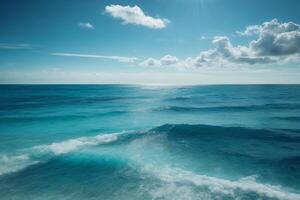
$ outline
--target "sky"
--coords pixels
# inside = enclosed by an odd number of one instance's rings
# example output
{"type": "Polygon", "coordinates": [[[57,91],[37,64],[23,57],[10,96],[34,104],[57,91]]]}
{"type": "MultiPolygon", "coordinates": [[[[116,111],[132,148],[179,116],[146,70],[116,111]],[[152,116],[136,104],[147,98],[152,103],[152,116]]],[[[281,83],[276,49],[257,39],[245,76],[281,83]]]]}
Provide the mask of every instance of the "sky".
{"type": "Polygon", "coordinates": [[[300,0],[150,0],[124,0],[120,1],[104,0],[28,0],[24,1],[14,0],[0,0],[0,83],[5,84],[21,83],[30,84],[168,84],[174,85],[189,84],[289,84],[300,83],[300,0]]]}

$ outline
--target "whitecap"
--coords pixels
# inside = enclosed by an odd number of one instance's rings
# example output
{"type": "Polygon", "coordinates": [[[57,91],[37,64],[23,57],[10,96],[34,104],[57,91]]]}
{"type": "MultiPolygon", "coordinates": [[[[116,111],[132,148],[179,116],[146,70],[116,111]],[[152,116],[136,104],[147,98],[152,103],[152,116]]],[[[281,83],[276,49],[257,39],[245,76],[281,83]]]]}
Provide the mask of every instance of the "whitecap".
{"type": "Polygon", "coordinates": [[[108,143],[115,141],[118,139],[118,134],[102,134],[97,136],[89,137],[82,137],[74,139],[70,139],[65,141],[52,143],[53,144],[38,146],[33,148],[43,151],[49,151],[57,155],[69,153],[76,150],[86,147],[96,146],[96,145],[108,143]]]}
{"type": "Polygon", "coordinates": [[[29,155],[25,154],[21,154],[21,155],[10,156],[6,155],[1,155],[0,158],[0,175],[18,171],[30,165],[36,164],[37,162],[38,161],[34,161],[29,158],[29,155]]]}
{"type": "Polygon", "coordinates": [[[15,172],[23,169],[31,165],[33,165],[49,159],[54,156],[70,153],[77,150],[88,147],[95,146],[112,142],[116,141],[120,135],[125,132],[119,132],[121,133],[104,134],[100,134],[95,136],[87,137],[83,137],[52,143],[52,144],[36,146],[26,150],[23,150],[23,153],[12,155],[0,155],[0,175],[15,172]]]}
{"type": "MultiPolygon", "coordinates": [[[[229,180],[197,174],[195,173],[177,168],[165,167],[160,167],[159,168],[152,166],[143,167],[143,172],[150,173],[166,184],[167,185],[160,190],[154,190],[153,193],[154,199],[162,197],[166,197],[166,192],[171,191],[176,192],[181,190],[187,193],[182,192],[181,195],[185,195],[184,199],[189,199],[188,197],[196,196],[200,197],[204,197],[199,199],[210,199],[209,196],[215,196],[211,199],[215,199],[218,195],[230,197],[234,199],[239,199],[240,195],[243,194],[247,195],[252,193],[256,194],[259,198],[264,199],[268,198],[270,199],[293,200],[300,200],[300,193],[292,192],[290,189],[279,186],[256,182],[256,176],[251,176],[245,177],[235,181],[229,180]],[[198,193],[191,192],[189,185],[193,185],[193,187],[205,188],[209,193],[198,193]]],[[[172,197],[172,199],[181,198],[178,194],[177,197],[172,197]]]]}

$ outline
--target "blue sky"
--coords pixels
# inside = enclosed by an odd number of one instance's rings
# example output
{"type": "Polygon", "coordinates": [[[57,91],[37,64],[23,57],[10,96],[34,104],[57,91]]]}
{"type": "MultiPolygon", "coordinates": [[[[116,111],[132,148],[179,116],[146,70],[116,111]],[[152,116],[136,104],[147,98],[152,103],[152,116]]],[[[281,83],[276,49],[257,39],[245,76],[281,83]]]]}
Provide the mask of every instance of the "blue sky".
{"type": "Polygon", "coordinates": [[[233,83],[300,83],[300,14],[299,10],[300,4],[299,0],[253,0],[249,1],[231,0],[158,0],[145,1],[139,0],[127,1],[89,0],[85,1],[79,0],[29,0],[25,1],[5,0],[0,3],[0,83],[127,83],[150,84],[210,84],[233,83]]]}

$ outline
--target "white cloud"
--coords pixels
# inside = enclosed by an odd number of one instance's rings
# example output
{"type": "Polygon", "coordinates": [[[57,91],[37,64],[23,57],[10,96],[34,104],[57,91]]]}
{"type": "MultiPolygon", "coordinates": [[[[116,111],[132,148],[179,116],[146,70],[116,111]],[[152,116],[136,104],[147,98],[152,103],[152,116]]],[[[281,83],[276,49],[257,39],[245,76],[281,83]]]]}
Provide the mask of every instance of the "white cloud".
{"type": "Polygon", "coordinates": [[[222,36],[215,36],[212,42],[216,48],[204,51],[203,51],[197,56],[193,58],[189,57],[184,60],[179,60],[177,57],[169,55],[164,56],[160,59],[150,58],[147,59],[140,64],[142,66],[171,66],[189,68],[207,67],[214,66],[225,66],[235,64],[263,64],[267,63],[276,62],[275,58],[271,58],[264,56],[256,56],[248,47],[242,46],[233,46],[230,41],[228,37],[222,36]]]}
{"type": "Polygon", "coordinates": [[[171,55],[167,55],[163,56],[163,57],[159,59],[149,58],[140,63],[141,66],[149,66],[147,67],[154,66],[165,66],[174,65],[178,63],[179,61],[180,60],[176,57],[171,55]]]}
{"type": "Polygon", "coordinates": [[[147,66],[154,66],[155,63],[162,67],[164,58],[168,61],[164,63],[165,65],[169,64],[178,67],[190,68],[207,67],[215,66],[216,67],[222,66],[245,65],[276,63],[281,63],[298,60],[300,59],[300,25],[292,22],[284,23],[280,23],[276,18],[268,22],[265,22],[261,25],[248,26],[245,31],[239,32],[239,35],[246,36],[252,35],[258,37],[253,40],[247,45],[240,45],[234,46],[228,37],[224,36],[217,36],[213,38],[212,42],[215,48],[200,52],[199,55],[193,58],[187,58],[184,60],[179,60],[175,57],[169,55],[160,59],[156,59],[146,60],[145,64],[150,64],[147,66]]]}
{"type": "Polygon", "coordinates": [[[169,20],[161,18],[156,18],[149,16],[146,15],[140,7],[135,5],[134,7],[128,6],[114,5],[110,5],[105,7],[105,12],[110,14],[112,17],[117,18],[122,20],[124,24],[133,24],[145,26],[149,28],[157,29],[161,29],[166,27],[169,22],[169,20]]]}
{"type": "Polygon", "coordinates": [[[194,59],[194,65],[198,67],[217,65],[218,66],[222,66],[232,64],[262,64],[269,63],[277,61],[273,58],[262,56],[258,56],[249,48],[245,46],[233,46],[230,41],[228,37],[222,36],[216,36],[213,40],[212,42],[215,46],[217,48],[210,50],[201,52],[199,56],[194,59]]]}
{"type": "Polygon", "coordinates": [[[132,63],[139,59],[135,57],[131,57],[115,56],[111,56],[99,55],[83,54],[66,53],[52,53],[51,55],[57,56],[74,57],[89,58],[106,59],[115,60],[119,62],[128,63],[132,63]]]}
{"type": "Polygon", "coordinates": [[[80,27],[88,29],[95,29],[95,28],[91,23],[87,22],[81,22],[77,25],[80,27]]]}
{"type": "Polygon", "coordinates": [[[296,54],[300,54],[300,25],[292,22],[284,23],[280,23],[277,19],[273,19],[272,21],[266,22],[259,26],[257,33],[258,35],[258,39],[251,42],[249,47],[259,55],[276,56],[282,56],[296,54]]]}
{"type": "Polygon", "coordinates": [[[238,35],[243,36],[249,36],[254,34],[258,34],[260,31],[260,26],[256,25],[254,25],[246,27],[246,30],[242,32],[238,31],[237,32],[238,35]]]}
{"type": "Polygon", "coordinates": [[[164,65],[173,65],[177,63],[179,61],[177,57],[170,55],[166,55],[160,59],[161,64],[164,65]]]}
{"type": "Polygon", "coordinates": [[[265,22],[261,25],[248,26],[244,32],[238,32],[241,36],[257,35],[258,39],[251,41],[249,45],[249,48],[258,55],[273,56],[284,56],[296,54],[300,54],[300,25],[292,22],[282,23],[277,19],[274,19],[268,22],[265,22]]]}
{"type": "Polygon", "coordinates": [[[140,66],[150,67],[153,66],[160,66],[161,64],[159,60],[153,58],[149,58],[140,63],[140,66]]]}

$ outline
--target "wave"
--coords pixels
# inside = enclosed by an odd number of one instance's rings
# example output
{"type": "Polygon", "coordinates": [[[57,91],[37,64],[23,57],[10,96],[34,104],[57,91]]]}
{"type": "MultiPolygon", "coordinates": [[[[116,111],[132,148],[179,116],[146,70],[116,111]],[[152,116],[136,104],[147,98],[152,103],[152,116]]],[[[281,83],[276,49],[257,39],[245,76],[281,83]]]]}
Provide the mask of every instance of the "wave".
{"type": "MultiPolygon", "coordinates": [[[[185,168],[173,165],[165,160],[160,160],[161,157],[148,158],[149,154],[163,154],[166,152],[156,151],[152,151],[153,146],[161,141],[162,137],[154,137],[162,135],[167,139],[158,145],[168,143],[161,149],[168,152],[167,145],[171,145],[171,151],[177,151],[173,147],[180,148],[187,145],[186,149],[191,150],[192,145],[199,147],[198,141],[204,142],[216,140],[221,140],[224,145],[225,140],[232,139],[237,139],[241,147],[244,148],[242,141],[255,140],[268,141],[272,144],[276,144],[277,141],[293,143],[300,143],[300,137],[279,131],[257,129],[250,129],[238,127],[226,127],[203,125],[180,125],[166,124],[144,132],[132,131],[127,131],[109,134],[101,134],[90,137],[80,137],[50,144],[33,147],[23,154],[12,156],[4,156],[0,157],[0,175],[6,174],[19,171],[29,166],[49,161],[56,162],[56,157],[78,151],[82,149],[99,145],[117,145],[123,143],[130,145],[112,152],[119,154],[113,158],[120,159],[123,155],[128,156],[128,160],[133,161],[128,167],[137,167],[141,180],[145,181],[144,186],[154,199],[239,199],[251,197],[254,199],[269,199],[300,200],[300,194],[293,190],[281,186],[258,182],[255,176],[248,176],[234,180],[230,180],[211,176],[187,170],[185,168]],[[160,182],[150,186],[146,184],[153,179],[160,182]],[[144,139],[152,142],[148,143],[136,139],[144,139]],[[153,140],[147,140],[148,136],[157,138],[153,140]],[[176,146],[172,146],[175,142],[176,146]],[[121,154],[124,150],[125,154],[121,154]]],[[[299,160],[299,156],[288,158],[283,158],[283,162],[291,162],[292,164],[299,160]]],[[[109,168],[114,166],[105,163],[108,159],[103,159],[102,162],[98,162],[94,165],[104,165],[109,168]]],[[[120,174],[116,173],[113,180],[118,180],[119,176],[123,176],[125,172],[121,170],[120,174]]],[[[77,154],[73,156],[80,161],[74,164],[81,165],[81,158],[77,154]]],[[[95,160],[103,158],[98,154],[95,160]]],[[[83,164],[78,170],[87,165],[83,164]]],[[[90,159],[90,155],[84,158],[90,159]]]]}
{"type": "Polygon", "coordinates": [[[0,120],[4,122],[23,122],[42,121],[54,120],[59,121],[64,120],[64,121],[68,120],[81,119],[89,119],[95,117],[109,116],[113,116],[125,114],[129,112],[129,111],[116,110],[116,111],[103,112],[95,113],[91,113],[81,114],[81,113],[69,115],[63,114],[59,115],[55,115],[39,114],[40,115],[35,114],[22,116],[17,116],[11,115],[13,116],[0,117],[0,120]]]}
{"type": "MultiPolygon", "coordinates": [[[[151,129],[148,131],[125,131],[117,133],[105,134],[101,134],[89,137],[82,137],[49,144],[36,146],[29,149],[24,150],[23,154],[13,155],[12,156],[4,155],[0,158],[0,175],[5,173],[12,172],[27,166],[38,162],[41,160],[64,154],[70,153],[84,148],[116,142],[123,143],[127,143],[131,141],[147,135],[162,135],[166,136],[170,144],[178,143],[178,148],[184,148],[180,145],[183,140],[189,144],[189,149],[194,147],[197,148],[203,143],[212,141],[217,142],[224,142],[223,140],[231,139],[231,141],[238,140],[239,144],[243,144],[250,140],[253,142],[258,141],[253,144],[259,144],[267,142],[274,143],[282,143],[287,142],[292,145],[300,144],[300,137],[292,131],[286,130],[275,130],[251,129],[240,127],[226,127],[206,125],[167,124],[151,129]],[[11,167],[16,164],[19,167],[11,167]]],[[[228,151],[223,148],[221,153],[239,156],[254,156],[252,155],[243,154],[240,152],[228,151]]],[[[287,155],[279,158],[280,159],[288,159],[287,155]]],[[[288,147],[293,151],[293,146],[288,147]]],[[[239,149],[241,147],[235,147],[239,149]]]]}
{"type": "Polygon", "coordinates": [[[119,101],[124,101],[137,100],[145,98],[146,97],[140,96],[105,96],[97,97],[70,96],[52,95],[48,95],[46,96],[30,96],[17,99],[12,100],[14,101],[7,100],[0,103],[0,107],[2,111],[17,110],[21,110],[30,108],[31,109],[45,108],[51,106],[73,105],[92,104],[105,104],[116,103],[119,101]]]}
{"type": "MultiPolygon", "coordinates": [[[[234,180],[225,179],[197,173],[180,168],[156,162],[144,162],[144,160],[136,165],[130,164],[115,157],[108,157],[95,156],[88,154],[83,154],[75,157],[73,156],[62,159],[60,158],[51,160],[14,176],[6,177],[6,180],[14,179],[13,181],[22,180],[22,177],[27,173],[35,175],[37,173],[45,173],[42,177],[34,176],[33,179],[29,178],[25,178],[26,181],[37,181],[39,184],[43,177],[46,177],[53,173],[57,176],[57,171],[48,173],[49,166],[55,166],[61,168],[65,168],[66,172],[58,170],[58,173],[66,177],[70,177],[77,181],[82,181],[82,185],[90,181],[94,184],[107,184],[107,186],[98,189],[100,195],[104,195],[101,199],[111,199],[101,193],[105,190],[109,189],[109,193],[114,192],[129,194],[130,199],[141,199],[141,195],[134,192],[141,192],[139,189],[143,188],[142,192],[152,197],[148,199],[168,199],[172,200],[191,199],[203,199],[207,200],[220,199],[265,199],[296,200],[300,200],[300,194],[296,191],[289,188],[257,181],[257,176],[253,175],[234,180]],[[131,185],[131,191],[124,191],[125,186],[123,184],[131,185]],[[124,181],[120,183],[120,179],[124,181]]],[[[64,184],[74,184],[68,178],[60,177],[58,180],[64,179],[64,184]]],[[[50,183],[55,183],[55,180],[50,180],[50,183]]],[[[83,197],[80,199],[87,199],[83,197]]]]}
{"type": "MultiPolygon", "coordinates": [[[[240,145],[249,140],[261,142],[282,143],[286,142],[296,145],[300,143],[300,138],[298,134],[294,134],[288,130],[275,130],[253,129],[238,127],[226,127],[206,125],[166,124],[152,129],[148,131],[126,131],[108,134],[101,134],[89,137],[82,137],[49,144],[36,146],[22,151],[23,153],[15,155],[3,155],[0,158],[0,175],[3,174],[16,171],[25,167],[55,156],[69,153],[86,148],[101,145],[115,143],[126,143],[148,135],[162,135],[166,136],[170,144],[178,143],[178,148],[185,148],[180,145],[183,140],[189,144],[189,149],[194,147],[198,149],[200,143],[214,141],[216,142],[226,140],[230,138],[230,140],[238,140],[240,145]]],[[[254,156],[225,150],[224,148],[221,153],[235,155],[254,156]]],[[[282,157],[281,159],[288,159],[288,157],[282,157]]],[[[288,148],[294,149],[292,146],[288,148]]]]}
{"type": "Polygon", "coordinates": [[[256,176],[251,176],[245,177],[235,181],[217,178],[205,175],[196,174],[192,172],[184,170],[178,168],[164,167],[157,168],[157,167],[150,166],[143,169],[146,173],[149,173],[154,176],[158,178],[164,182],[169,183],[164,187],[160,188],[153,192],[154,199],[159,199],[164,197],[168,192],[168,194],[172,193],[175,195],[170,199],[199,199],[199,197],[205,197],[204,199],[220,199],[220,194],[222,199],[229,199],[227,198],[240,199],[242,195],[246,198],[247,196],[251,196],[255,199],[266,199],[299,200],[300,198],[300,194],[289,190],[289,189],[278,186],[268,184],[260,183],[256,181],[256,176]],[[200,196],[196,194],[190,193],[194,189],[190,189],[188,193],[189,197],[185,194],[182,194],[182,187],[186,190],[189,185],[192,185],[192,187],[198,187],[200,192],[200,196]],[[178,195],[177,191],[181,191],[178,195]]]}
{"type": "Polygon", "coordinates": [[[299,122],[300,120],[300,116],[290,116],[286,117],[274,117],[271,119],[275,119],[287,121],[299,122]]]}
{"type": "Polygon", "coordinates": [[[191,138],[193,141],[198,139],[203,140],[204,138],[219,139],[223,137],[228,137],[233,140],[238,139],[254,139],[264,141],[275,141],[295,143],[300,143],[300,136],[295,134],[290,134],[289,129],[281,130],[253,129],[242,127],[226,127],[222,126],[202,125],[175,124],[166,124],[155,128],[151,130],[153,132],[167,134],[169,138],[173,138],[178,141],[181,138],[191,138]]]}
{"type": "Polygon", "coordinates": [[[16,155],[12,156],[2,155],[0,157],[0,175],[2,175],[18,171],[23,169],[31,165],[38,163],[38,161],[31,160],[29,154],[23,154],[19,155],[16,155]]]}
{"type": "Polygon", "coordinates": [[[255,111],[274,110],[289,110],[300,109],[300,104],[266,104],[262,105],[255,105],[235,106],[220,106],[200,107],[191,107],[171,106],[167,106],[153,109],[152,111],[164,111],[183,112],[195,112],[208,111],[217,112],[230,111],[234,112],[255,111]]]}
{"type": "Polygon", "coordinates": [[[79,150],[83,148],[90,147],[113,142],[118,140],[119,136],[126,132],[118,132],[120,133],[105,134],[101,134],[91,137],[81,137],[79,138],[66,140],[61,142],[57,142],[46,145],[42,145],[33,147],[27,150],[23,154],[15,155],[7,156],[9,155],[2,155],[0,158],[0,175],[18,171],[23,169],[31,165],[36,164],[44,160],[48,160],[54,156],[70,153],[74,151],[79,150]]]}
{"type": "Polygon", "coordinates": [[[95,146],[101,144],[109,143],[117,140],[118,139],[118,135],[123,133],[116,133],[114,134],[103,134],[92,137],[82,137],[74,139],[72,139],[64,141],[41,146],[34,147],[34,149],[38,150],[41,152],[50,152],[56,154],[54,155],[58,155],[72,152],[81,148],[95,146]]]}
{"type": "Polygon", "coordinates": [[[179,97],[175,97],[166,99],[168,101],[186,101],[191,100],[194,98],[190,96],[177,96],[179,97]]]}

